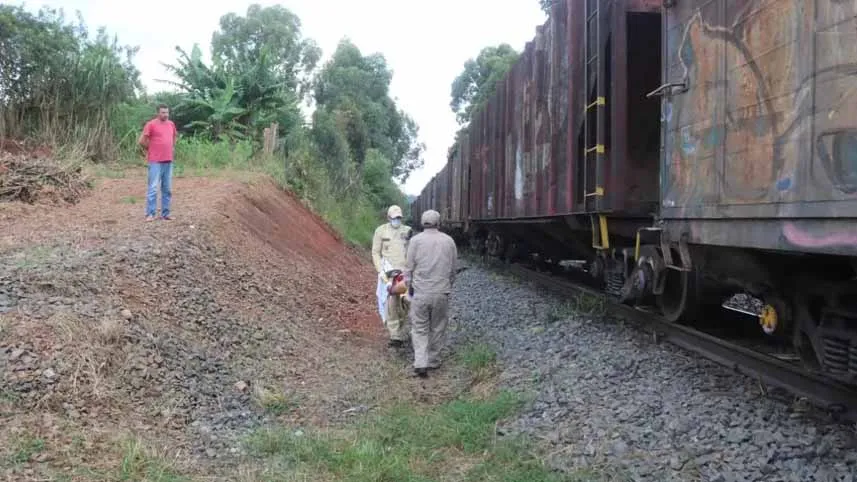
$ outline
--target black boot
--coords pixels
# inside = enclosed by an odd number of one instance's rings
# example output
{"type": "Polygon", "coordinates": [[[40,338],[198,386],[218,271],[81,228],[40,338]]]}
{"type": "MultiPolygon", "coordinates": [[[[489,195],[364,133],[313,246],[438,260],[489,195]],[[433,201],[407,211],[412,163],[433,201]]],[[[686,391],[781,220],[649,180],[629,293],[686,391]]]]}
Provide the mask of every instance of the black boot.
{"type": "Polygon", "coordinates": [[[428,377],[428,373],[427,368],[415,368],[415,373],[418,377],[422,378],[426,378],[428,377]]]}
{"type": "Polygon", "coordinates": [[[396,340],[392,339],[388,341],[388,346],[392,348],[400,348],[404,345],[402,340],[396,340]]]}

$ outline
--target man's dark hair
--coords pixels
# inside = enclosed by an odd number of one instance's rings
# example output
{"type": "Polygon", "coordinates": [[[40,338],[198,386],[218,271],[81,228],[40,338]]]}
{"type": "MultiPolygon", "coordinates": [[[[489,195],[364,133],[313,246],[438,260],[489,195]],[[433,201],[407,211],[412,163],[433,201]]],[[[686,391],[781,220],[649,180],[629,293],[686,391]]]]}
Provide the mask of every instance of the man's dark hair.
{"type": "Polygon", "coordinates": [[[162,109],[168,109],[169,111],[169,107],[168,105],[161,103],[163,104],[159,104],[157,108],[158,111],[162,109]]]}

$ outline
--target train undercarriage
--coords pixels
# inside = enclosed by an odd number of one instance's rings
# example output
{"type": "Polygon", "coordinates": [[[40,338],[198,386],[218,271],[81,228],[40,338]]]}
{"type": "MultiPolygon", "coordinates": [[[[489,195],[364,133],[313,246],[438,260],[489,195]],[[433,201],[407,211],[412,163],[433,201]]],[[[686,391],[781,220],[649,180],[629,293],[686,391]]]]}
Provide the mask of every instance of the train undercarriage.
{"type": "Polygon", "coordinates": [[[692,244],[683,239],[673,240],[665,229],[654,227],[643,219],[611,219],[608,237],[606,223],[597,214],[550,218],[474,222],[454,234],[457,240],[468,245],[475,252],[511,262],[526,261],[548,270],[577,271],[604,292],[626,304],[655,309],[668,321],[731,337],[738,333],[751,340],[754,346],[784,359],[801,363],[808,370],[849,385],[857,386],[857,263],[853,257],[692,244]],[[737,295],[752,302],[737,306],[729,302],[737,295]]]}

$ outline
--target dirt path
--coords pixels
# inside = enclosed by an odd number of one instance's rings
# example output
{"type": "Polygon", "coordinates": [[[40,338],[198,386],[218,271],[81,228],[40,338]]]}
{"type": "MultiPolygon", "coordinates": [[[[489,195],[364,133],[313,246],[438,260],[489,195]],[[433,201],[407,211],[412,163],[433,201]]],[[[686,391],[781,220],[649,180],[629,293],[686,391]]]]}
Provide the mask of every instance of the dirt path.
{"type": "Polygon", "coordinates": [[[135,480],[169,462],[179,472],[228,480],[256,480],[254,467],[243,459],[245,437],[268,424],[321,427],[333,425],[397,399],[430,402],[447,397],[451,389],[442,377],[419,383],[408,376],[407,361],[388,354],[375,310],[373,270],[366,256],[344,246],[330,229],[290,196],[260,177],[249,183],[207,178],[181,178],[174,180],[173,221],[143,222],[145,180],[134,177],[127,179],[104,179],[82,203],[71,207],[0,205],[0,434],[0,478],[11,480],[54,480],[60,473],[68,480],[135,480]]]}

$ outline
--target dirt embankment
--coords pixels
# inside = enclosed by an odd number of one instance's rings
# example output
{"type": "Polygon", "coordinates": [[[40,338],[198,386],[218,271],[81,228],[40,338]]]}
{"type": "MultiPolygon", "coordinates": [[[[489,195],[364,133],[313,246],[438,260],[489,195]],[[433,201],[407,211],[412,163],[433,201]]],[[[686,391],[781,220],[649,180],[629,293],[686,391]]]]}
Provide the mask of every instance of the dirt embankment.
{"type": "Polygon", "coordinates": [[[324,222],[265,179],[246,184],[215,179],[185,178],[174,180],[173,221],[143,222],[144,178],[103,180],[81,203],[67,207],[0,204],[0,434],[0,479],[26,480],[55,475],[96,473],[109,479],[124,458],[137,457],[134,447],[160,447],[193,473],[208,465],[224,464],[241,453],[240,438],[271,418],[321,426],[354,408],[373,403],[371,388],[391,383],[390,365],[377,362],[384,357],[381,325],[375,312],[373,271],[366,256],[344,246],[324,222]]]}

